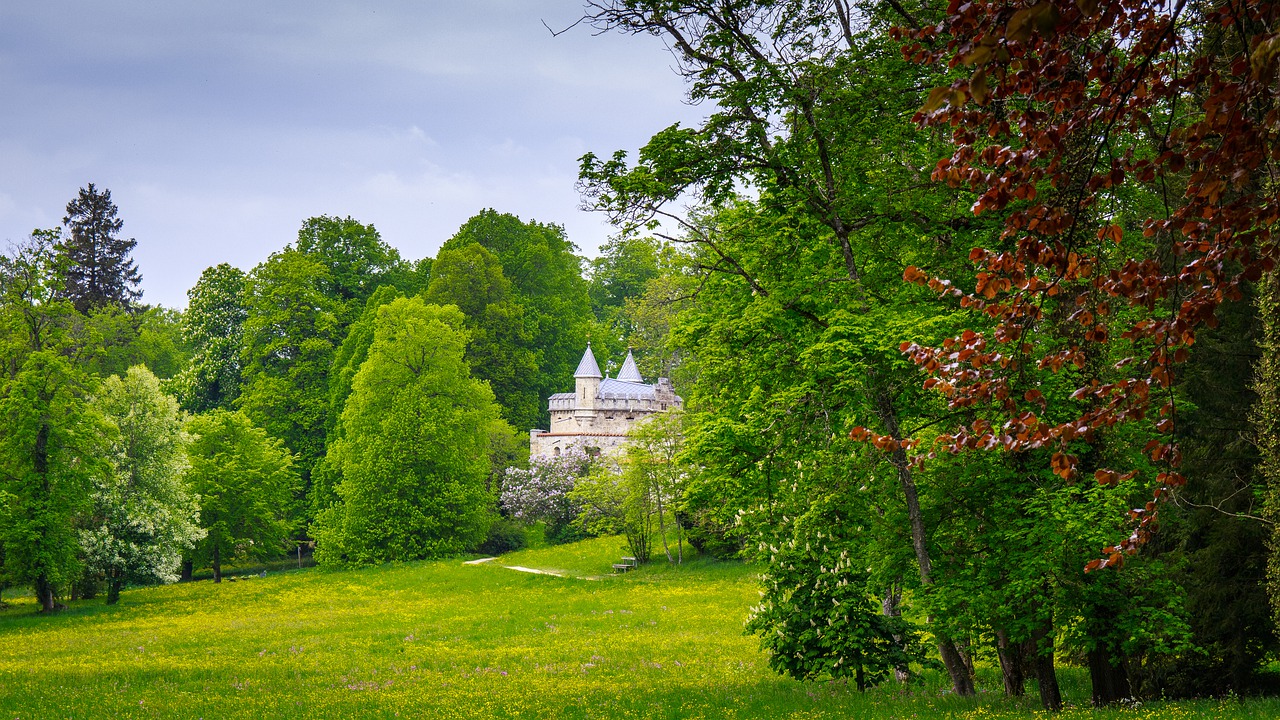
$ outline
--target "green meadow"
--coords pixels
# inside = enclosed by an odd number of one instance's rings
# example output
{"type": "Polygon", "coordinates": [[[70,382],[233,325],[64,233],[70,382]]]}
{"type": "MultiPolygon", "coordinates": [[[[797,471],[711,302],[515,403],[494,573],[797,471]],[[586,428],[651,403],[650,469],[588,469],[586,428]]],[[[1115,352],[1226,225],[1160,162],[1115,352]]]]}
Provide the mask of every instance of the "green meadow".
{"type": "MultiPolygon", "coordinates": [[[[618,539],[604,538],[553,548],[516,552],[486,563],[467,565],[457,559],[383,566],[353,571],[302,570],[243,577],[217,586],[208,581],[128,590],[116,607],[86,600],[55,616],[39,616],[31,598],[13,598],[0,616],[0,718],[839,718],[972,718],[1036,716],[1034,697],[1015,702],[1000,696],[995,674],[984,675],[978,698],[949,696],[942,678],[926,676],[908,688],[892,684],[862,695],[843,683],[793,681],[771,673],[755,639],[742,634],[743,620],[758,597],[756,571],[745,564],[697,560],[678,568],[658,564],[616,577],[607,571],[622,553],[618,539]],[[521,566],[560,574],[520,573],[505,566],[521,566]]],[[[1062,718],[1272,718],[1280,716],[1280,702],[1232,700],[1158,703],[1096,711],[1088,707],[1088,682],[1083,672],[1068,667],[1061,673],[1069,705],[1062,718]]]]}

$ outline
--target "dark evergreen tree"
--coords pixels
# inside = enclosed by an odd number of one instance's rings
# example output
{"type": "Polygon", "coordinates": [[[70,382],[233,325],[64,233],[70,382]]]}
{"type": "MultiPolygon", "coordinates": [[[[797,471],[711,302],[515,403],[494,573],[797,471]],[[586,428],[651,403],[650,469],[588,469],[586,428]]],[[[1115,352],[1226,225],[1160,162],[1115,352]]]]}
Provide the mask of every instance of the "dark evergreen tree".
{"type": "Polygon", "coordinates": [[[109,189],[98,190],[92,182],[85,188],[81,188],[77,197],[68,203],[63,223],[71,235],[59,245],[58,251],[65,266],[65,294],[81,313],[113,305],[127,309],[142,296],[139,286],[141,277],[131,257],[137,240],[119,237],[123,222],[117,216],[118,208],[111,200],[109,189]]]}

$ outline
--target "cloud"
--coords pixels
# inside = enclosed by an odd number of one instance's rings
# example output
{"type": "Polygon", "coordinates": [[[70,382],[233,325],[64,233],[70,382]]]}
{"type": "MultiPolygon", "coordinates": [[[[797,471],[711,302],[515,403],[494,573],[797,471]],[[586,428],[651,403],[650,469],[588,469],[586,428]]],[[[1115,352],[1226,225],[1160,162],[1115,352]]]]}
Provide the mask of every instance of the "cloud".
{"type": "Polygon", "coordinates": [[[24,237],[33,227],[57,224],[67,201],[88,181],[112,189],[128,234],[136,238],[147,301],[179,306],[203,267],[225,261],[247,269],[294,238],[303,218],[319,214],[348,215],[373,224],[409,258],[431,254],[461,223],[484,206],[565,226],[574,242],[589,253],[611,232],[599,216],[581,213],[574,187],[578,157],[589,150],[602,154],[639,147],[654,132],[677,120],[696,121],[703,111],[683,104],[683,88],[660,41],[647,36],[595,36],[583,27],[553,38],[541,22],[564,28],[577,17],[575,2],[475,0],[466,3],[249,1],[209,3],[54,2],[0,5],[0,91],[10,112],[0,114],[0,240],[24,237]]]}

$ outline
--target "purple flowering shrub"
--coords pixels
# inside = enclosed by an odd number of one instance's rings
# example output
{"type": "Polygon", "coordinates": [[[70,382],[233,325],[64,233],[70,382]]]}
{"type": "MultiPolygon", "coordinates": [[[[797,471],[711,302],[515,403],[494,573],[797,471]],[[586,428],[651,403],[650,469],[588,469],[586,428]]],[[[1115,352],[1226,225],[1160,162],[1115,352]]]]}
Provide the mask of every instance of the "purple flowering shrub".
{"type": "Polygon", "coordinates": [[[570,496],[578,480],[586,475],[596,459],[580,448],[570,448],[559,456],[533,458],[528,469],[508,468],[502,476],[499,500],[503,512],[508,516],[531,524],[541,521],[546,524],[546,538],[556,542],[564,542],[578,538],[573,522],[583,508],[570,496]]]}

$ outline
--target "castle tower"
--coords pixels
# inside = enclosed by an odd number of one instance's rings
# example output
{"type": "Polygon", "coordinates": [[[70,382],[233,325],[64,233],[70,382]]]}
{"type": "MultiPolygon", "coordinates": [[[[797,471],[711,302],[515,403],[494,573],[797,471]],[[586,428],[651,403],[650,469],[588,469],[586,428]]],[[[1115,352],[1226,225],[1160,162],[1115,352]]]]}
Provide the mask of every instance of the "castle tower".
{"type": "Polygon", "coordinates": [[[575,417],[581,426],[589,426],[593,423],[602,375],[589,343],[574,375],[575,379],[575,417]]]}

